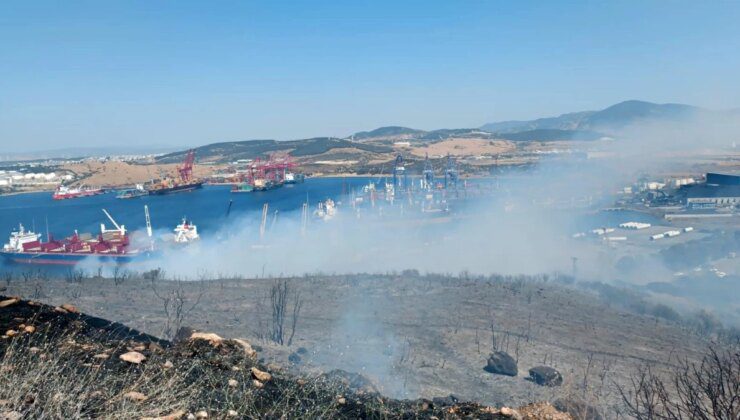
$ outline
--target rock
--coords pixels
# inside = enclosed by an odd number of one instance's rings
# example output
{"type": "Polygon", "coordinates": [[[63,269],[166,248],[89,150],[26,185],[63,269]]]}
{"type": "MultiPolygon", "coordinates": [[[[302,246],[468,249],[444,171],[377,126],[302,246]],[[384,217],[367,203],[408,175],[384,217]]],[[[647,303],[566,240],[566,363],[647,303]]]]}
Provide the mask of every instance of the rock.
{"type": "Polygon", "coordinates": [[[4,412],[0,412],[0,420],[19,420],[23,418],[22,414],[16,411],[6,411],[4,412]]]}
{"type": "Polygon", "coordinates": [[[251,373],[254,378],[261,382],[266,382],[270,381],[272,377],[270,373],[262,371],[255,367],[251,367],[251,373]]]}
{"type": "Polygon", "coordinates": [[[61,308],[65,310],[70,313],[79,313],[79,310],[73,305],[68,303],[66,304],[61,305],[61,308]]]}
{"type": "Polygon", "coordinates": [[[104,353],[99,353],[101,354],[96,354],[93,356],[92,357],[96,359],[108,359],[109,357],[109,355],[104,353]]]}
{"type": "Polygon", "coordinates": [[[516,419],[520,419],[523,417],[522,416],[518,411],[508,407],[502,407],[499,411],[500,414],[505,417],[510,418],[516,419]]]}
{"type": "Polygon", "coordinates": [[[36,331],[36,327],[31,325],[28,325],[24,327],[23,330],[25,333],[33,333],[36,331]]]}
{"type": "Polygon", "coordinates": [[[207,411],[203,410],[202,410],[195,413],[195,418],[198,419],[205,419],[209,418],[209,415],[207,411]]]}
{"type": "Polygon", "coordinates": [[[178,420],[182,418],[186,414],[185,411],[181,410],[177,410],[170,414],[164,416],[156,417],[143,417],[142,420],[178,420]]]}
{"type": "Polygon", "coordinates": [[[558,386],[562,385],[563,380],[562,376],[559,371],[551,367],[545,366],[539,366],[529,369],[529,379],[538,384],[544,386],[558,386]]]}
{"type": "Polygon", "coordinates": [[[139,344],[134,346],[129,350],[141,352],[142,351],[146,350],[147,347],[146,346],[142,344],[139,344]]]}
{"type": "Polygon", "coordinates": [[[216,347],[222,344],[223,340],[221,337],[213,333],[209,333],[195,332],[191,334],[189,340],[191,341],[204,340],[209,342],[212,346],[216,347]]]}
{"type": "Polygon", "coordinates": [[[454,395],[450,395],[446,397],[434,397],[432,400],[433,405],[440,407],[453,406],[459,402],[459,399],[455,396],[454,395]]]}
{"type": "Polygon", "coordinates": [[[123,395],[124,398],[132,401],[141,402],[145,401],[149,398],[146,395],[140,392],[135,391],[131,391],[126,393],[123,395]]]}
{"type": "Polygon", "coordinates": [[[165,369],[169,369],[173,367],[174,367],[174,365],[170,360],[166,360],[163,366],[165,369]]]}
{"type": "Polygon", "coordinates": [[[234,410],[231,409],[227,411],[227,417],[236,417],[238,416],[238,412],[234,410]]]}
{"type": "Polygon", "coordinates": [[[234,379],[229,379],[228,382],[228,386],[233,388],[238,386],[238,381],[234,379]]]}
{"type": "Polygon", "coordinates": [[[568,413],[572,418],[582,420],[604,420],[598,409],[578,399],[558,399],[551,404],[558,410],[565,413],[568,413]]]}
{"type": "Polygon", "coordinates": [[[339,405],[343,405],[346,404],[346,398],[342,396],[338,396],[337,398],[337,402],[339,405]]]}
{"type": "Polygon", "coordinates": [[[11,306],[16,304],[21,301],[20,300],[19,298],[12,298],[1,301],[0,302],[0,308],[3,308],[11,306]]]}
{"type": "Polygon", "coordinates": [[[232,342],[236,344],[241,347],[244,351],[246,356],[250,358],[256,358],[257,354],[257,353],[253,348],[250,343],[245,340],[241,339],[231,339],[230,342],[232,342]]]}
{"type": "Polygon", "coordinates": [[[54,312],[65,314],[70,313],[67,310],[61,307],[55,307],[54,310],[54,312]]]}
{"type": "Polygon", "coordinates": [[[124,361],[127,362],[135,364],[139,364],[145,360],[146,360],[146,357],[142,354],[138,352],[134,351],[131,351],[120,355],[119,358],[124,361]]]}
{"type": "Polygon", "coordinates": [[[484,370],[491,373],[510,376],[517,376],[518,372],[517,362],[507,353],[502,351],[498,351],[490,354],[485,367],[484,370]]]}
{"type": "Polygon", "coordinates": [[[10,329],[6,331],[5,335],[8,337],[13,337],[17,335],[19,333],[16,330],[10,329]]]}
{"type": "Polygon", "coordinates": [[[161,353],[165,350],[160,345],[154,342],[150,342],[148,346],[149,351],[150,351],[153,353],[161,353]]]}
{"type": "Polygon", "coordinates": [[[292,352],[288,357],[288,361],[293,364],[300,364],[301,362],[301,358],[298,354],[297,352],[292,352]]]}
{"type": "Polygon", "coordinates": [[[252,382],[252,384],[255,388],[260,389],[264,387],[264,384],[261,382],[255,379],[252,382]]]}

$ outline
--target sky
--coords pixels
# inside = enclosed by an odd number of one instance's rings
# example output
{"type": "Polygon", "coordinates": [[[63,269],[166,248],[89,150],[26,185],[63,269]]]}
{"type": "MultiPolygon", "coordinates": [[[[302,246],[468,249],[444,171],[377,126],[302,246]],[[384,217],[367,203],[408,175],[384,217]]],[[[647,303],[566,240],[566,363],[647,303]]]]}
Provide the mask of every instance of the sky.
{"type": "Polygon", "coordinates": [[[345,135],[390,124],[425,129],[476,127],[492,121],[535,118],[582,110],[599,109],[627,99],[684,103],[719,109],[740,107],[740,28],[740,2],[652,1],[583,2],[567,1],[262,1],[0,1],[0,143],[4,153],[86,146],[192,146],[215,142],[265,138],[286,139],[345,135]]]}

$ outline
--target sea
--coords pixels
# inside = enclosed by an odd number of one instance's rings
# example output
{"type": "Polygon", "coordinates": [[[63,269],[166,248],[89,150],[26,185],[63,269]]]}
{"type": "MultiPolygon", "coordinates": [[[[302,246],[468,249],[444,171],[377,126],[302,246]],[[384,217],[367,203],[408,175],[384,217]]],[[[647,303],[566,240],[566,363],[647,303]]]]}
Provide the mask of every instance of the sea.
{"type": "Polygon", "coordinates": [[[66,237],[72,235],[74,231],[96,233],[100,231],[100,224],[104,223],[109,230],[113,225],[102,210],[105,209],[119,225],[123,225],[130,231],[144,229],[146,225],[144,206],[148,207],[152,225],[155,230],[173,228],[184,218],[193,221],[202,232],[214,231],[245,215],[261,212],[264,204],[268,203],[270,214],[301,211],[303,203],[308,202],[312,208],[320,201],[328,199],[338,200],[343,196],[368,184],[371,178],[347,177],[343,178],[309,178],[304,183],[286,185],[281,188],[268,191],[245,193],[231,193],[230,186],[216,185],[189,192],[158,196],[147,196],[130,199],[117,199],[115,191],[95,196],[64,200],[53,200],[51,192],[45,192],[0,196],[0,237],[5,238],[22,223],[24,227],[46,236],[47,232],[54,237],[66,237]]]}
{"type": "MultiPolygon", "coordinates": [[[[375,182],[378,190],[382,188],[383,179],[363,177],[337,177],[333,178],[309,178],[303,182],[264,192],[232,193],[229,186],[206,186],[196,191],[159,196],[149,196],[119,200],[114,192],[95,196],[57,201],[47,192],[0,196],[0,242],[5,243],[8,236],[22,223],[26,229],[42,234],[44,241],[49,237],[62,238],[70,236],[75,232],[97,234],[104,223],[107,229],[113,229],[113,224],[102,210],[107,211],[118,225],[122,225],[130,232],[143,232],[146,226],[145,205],[149,211],[154,233],[170,232],[185,218],[197,225],[201,238],[216,240],[225,232],[245,232],[239,226],[250,220],[254,226],[260,223],[263,206],[268,205],[271,224],[278,215],[300,221],[301,207],[308,202],[311,213],[324,200],[331,199],[340,204],[340,212],[346,213],[350,195],[375,182]]],[[[642,213],[618,211],[596,211],[592,210],[579,210],[579,217],[566,219],[575,221],[572,231],[609,226],[628,221],[657,222],[650,216],[642,213]]],[[[405,223],[368,225],[349,216],[349,222],[336,226],[344,230],[344,234],[360,236],[368,229],[397,229],[401,226],[415,225],[405,223]]],[[[422,233],[423,243],[445,235],[445,230],[453,226],[454,221],[445,224],[428,223],[422,233]]],[[[469,212],[464,205],[456,206],[450,214],[468,221],[476,217],[487,217],[472,203],[469,212]]],[[[505,207],[506,193],[504,189],[482,199],[486,205],[505,207]]],[[[443,217],[447,214],[424,214],[408,212],[404,220],[443,217]]],[[[0,269],[8,270],[13,268],[14,264],[1,261],[0,269]]],[[[255,238],[245,238],[244,243],[255,241],[257,235],[253,229],[250,234],[255,238]]],[[[553,210],[553,220],[558,219],[556,213],[564,210],[553,210]]],[[[385,217],[392,217],[390,210],[385,217]]]]}

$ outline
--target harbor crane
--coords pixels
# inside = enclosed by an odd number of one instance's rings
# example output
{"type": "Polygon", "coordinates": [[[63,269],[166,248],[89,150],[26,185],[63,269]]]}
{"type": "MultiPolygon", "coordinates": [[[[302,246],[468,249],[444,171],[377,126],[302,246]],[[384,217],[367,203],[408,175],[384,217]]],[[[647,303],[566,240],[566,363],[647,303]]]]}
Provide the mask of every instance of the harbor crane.
{"type": "Polygon", "coordinates": [[[185,184],[190,183],[192,180],[193,167],[195,156],[195,149],[190,149],[187,153],[183,162],[182,165],[177,168],[181,181],[185,184]]]}
{"type": "Polygon", "coordinates": [[[448,153],[447,158],[447,163],[445,171],[445,180],[444,185],[445,189],[453,188],[457,190],[457,183],[459,178],[459,174],[454,161],[448,153]]]}
{"type": "Polygon", "coordinates": [[[423,188],[428,191],[431,191],[434,187],[434,171],[431,163],[428,157],[428,154],[426,154],[425,159],[423,173],[423,188]]]}

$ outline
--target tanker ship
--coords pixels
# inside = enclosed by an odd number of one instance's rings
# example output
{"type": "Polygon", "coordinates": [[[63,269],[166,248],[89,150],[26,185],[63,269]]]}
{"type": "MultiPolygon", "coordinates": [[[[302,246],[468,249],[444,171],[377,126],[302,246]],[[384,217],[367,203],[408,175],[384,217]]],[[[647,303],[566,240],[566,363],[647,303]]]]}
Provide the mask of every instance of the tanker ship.
{"type": "MultiPolygon", "coordinates": [[[[43,242],[40,234],[26,230],[21,223],[17,231],[12,232],[9,239],[0,252],[0,256],[11,262],[25,264],[74,265],[86,260],[103,264],[125,264],[148,258],[154,254],[153,246],[139,248],[132,246],[128,233],[123,225],[118,225],[107,211],[103,210],[116,229],[106,229],[105,225],[101,223],[101,232],[96,236],[86,233],[79,234],[76,230],[73,235],[59,241],[47,233],[47,240],[43,242]]],[[[147,211],[147,232],[151,237],[151,230],[147,211]]]]}

